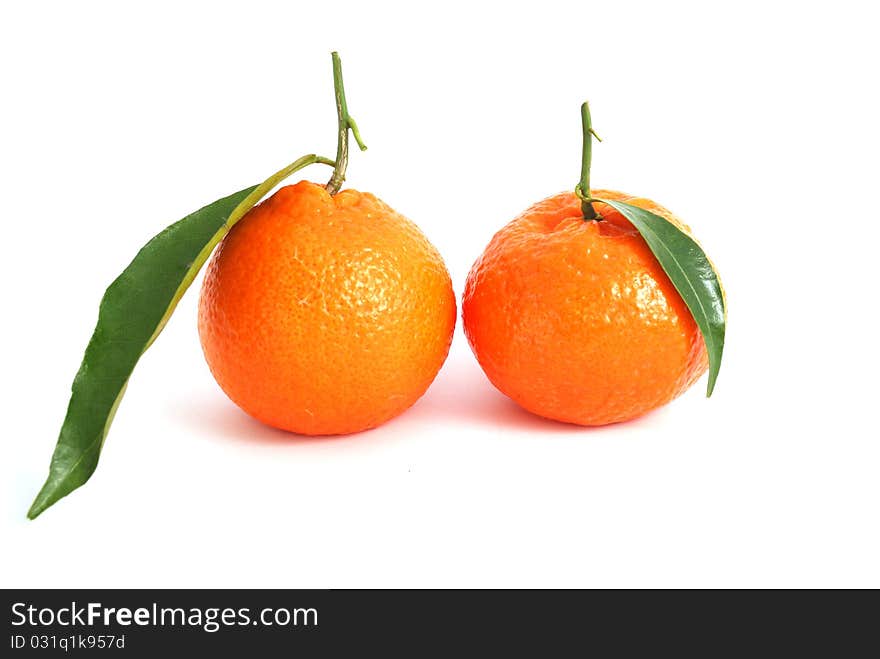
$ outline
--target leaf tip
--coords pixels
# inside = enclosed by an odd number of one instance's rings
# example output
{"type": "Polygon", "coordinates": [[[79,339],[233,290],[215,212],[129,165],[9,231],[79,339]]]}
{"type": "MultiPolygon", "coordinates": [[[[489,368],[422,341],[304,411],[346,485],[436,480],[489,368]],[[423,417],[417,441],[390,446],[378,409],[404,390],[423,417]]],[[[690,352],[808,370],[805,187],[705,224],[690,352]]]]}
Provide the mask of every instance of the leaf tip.
{"type": "Polygon", "coordinates": [[[45,509],[39,500],[35,500],[31,506],[27,513],[27,519],[32,520],[36,519],[45,509]]]}
{"type": "Polygon", "coordinates": [[[715,370],[710,371],[710,372],[707,384],[706,397],[707,399],[711,397],[714,391],[715,385],[717,378],[718,372],[719,371],[715,370]]]}
{"type": "Polygon", "coordinates": [[[48,481],[36,496],[27,513],[27,519],[34,520],[43,513],[47,509],[57,502],[60,497],[53,495],[52,491],[47,491],[48,481]]]}

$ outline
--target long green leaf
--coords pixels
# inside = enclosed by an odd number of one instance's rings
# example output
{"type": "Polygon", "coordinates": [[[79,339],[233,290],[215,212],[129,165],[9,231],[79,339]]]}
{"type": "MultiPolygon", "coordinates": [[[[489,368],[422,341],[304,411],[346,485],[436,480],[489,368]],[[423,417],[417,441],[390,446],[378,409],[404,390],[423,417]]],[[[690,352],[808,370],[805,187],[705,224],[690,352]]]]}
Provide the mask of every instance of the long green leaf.
{"type": "Polygon", "coordinates": [[[292,173],[312,163],[334,164],[332,160],[314,155],[302,157],[261,184],[246,188],[210,204],[166,228],[147,243],[130,264],[108,288],[100,304],[98,322],[72,385],[72,394],[51,463],[49,476],[28,512],[32,520],[60,499],[85,483],[96,469],[103,444],[132,372],[141,356],[161,332],[181,298],[212,251],[236,222],[275,186],[292,173]]]}
{"type": "Polygon", "coordinates": [[[603,199],[597,199],[617,210],[629,220],[642,236],[690,310],[704,338],[709,360],[709,375],[707,387],[707,397],[712,394],[719,371],[724,347],[726,317],[725,302],[719,278],[713,266],[700,246],[692,238],[666,219],[654,213],[627,203],[603,199]]]}

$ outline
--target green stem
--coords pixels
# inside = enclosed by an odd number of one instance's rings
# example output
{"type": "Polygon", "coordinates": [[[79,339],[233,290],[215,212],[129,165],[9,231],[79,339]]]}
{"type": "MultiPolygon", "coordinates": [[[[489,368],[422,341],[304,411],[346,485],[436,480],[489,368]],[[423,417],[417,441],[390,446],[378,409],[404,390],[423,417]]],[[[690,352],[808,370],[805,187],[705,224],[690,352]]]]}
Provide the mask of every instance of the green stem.
{"type": "Polygon", "coordinates": [[[353,118],[349,116],[342,77],[341,61],[337,52],[332,52],[334,86],[338,120],[338,129],[337,152],[333,174],[325,187],[331,195],[337,194],[344,181],[348,162],[348,149],[349,131],[350,129],[361,151],[367,149],[362,140],[357,125],[353,118]]]}
{"type": "Polygon", "coordinates": [[[588,221],[603,219],[597,213],[593,207],[590,189],[590,173],[592,154],[592,138],[594,137],[601,142],[601,140],[592,128],[590,112],[588,103],[584,102],[581,107],[581,114],[583,138],[581,172],[580,180],[576,188],[576,194],[581,200],[581,208],[584,219],[588,221]]]}

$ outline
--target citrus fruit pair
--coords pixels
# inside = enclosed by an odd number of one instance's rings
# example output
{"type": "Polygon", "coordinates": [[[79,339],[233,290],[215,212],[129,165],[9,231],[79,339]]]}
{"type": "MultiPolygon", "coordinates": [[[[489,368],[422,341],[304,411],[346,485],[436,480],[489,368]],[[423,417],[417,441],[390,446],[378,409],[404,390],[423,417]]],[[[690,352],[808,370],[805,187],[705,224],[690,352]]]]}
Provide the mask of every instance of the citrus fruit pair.
{"type": "MultiPolygon", "coordinates": [[[[269,425],[308,435],[350,433],[372,428],[406,410],[427,390],[447,356],[455,325],[456,305],[450,278],[439,254],[414,224],[371,195],[351,190],[338,191],[348,154],[341,147],[334,176],[326,187],[304,182],[284,188],[252,211],[230,232],[212,258],[202,290],[198,323],[204,353],[217,382],[242,409],[269,425]]],[[[538,203],[498,232],[469,274],[463,297],[463,324],[473,352],[492,383],[524,408],[544,417],[584,425],[601,425],[632,419],[666,403],[682,393],[712,365],[708,387],[711,394],[723,342],[724,308],[717,275],[686,227],[667,210],[649,200],[610,191],[589,191],[592,129],[587,104],[583,104],[582,176],[575,192],[560,194],[538,203]]],[[[349,126],[342,96],[340,145],[345,148],[349,126]]]]}
{"type": "MultiPolygon", "coordinates": [[[[199,314],[200,336],[207,361],[220,386],[245,412],[270,425],[306,435],[349,433],[372,428],[406,410],[426,391],[447,356],[455,324],[456,306],[451,281],[440,255],[415,225],[371,195],[347,189],[332,197],[321,185],[304,182],[283,188],[251,212],[230,232],[211,260],[203,286],[199,314]]],[[[562,193],[537,204],[497,233],[467,279],[463,300],[464,329],[475,356],[494,385],[526,409],[552,419],[586,425],[600,425],[634,418],[677,397],[708,369],[704,341],[690,311],[637,230],[614,208],[596,203],[602,221],[584,221],[575,193],[562,193]]],[[[597,195],[646,208],[685,228],[669,211],[651,202],[610,191],[597,191],[597,195]]]]}

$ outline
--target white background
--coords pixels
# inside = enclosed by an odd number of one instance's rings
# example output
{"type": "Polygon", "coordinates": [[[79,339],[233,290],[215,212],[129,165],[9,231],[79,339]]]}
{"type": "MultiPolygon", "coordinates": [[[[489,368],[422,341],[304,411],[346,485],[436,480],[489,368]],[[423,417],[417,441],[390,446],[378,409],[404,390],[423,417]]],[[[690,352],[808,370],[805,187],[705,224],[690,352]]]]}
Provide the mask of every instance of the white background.
{"type": "MultiPolygon", "coordinates": [[[[525,3],[157,3],[6,3],[0,13],[0,180],[2,184],[2,511],[0,585],[153,587],[532,586],[880,586],[880,449],[877,430],[878,158],[880,147],[876,22],[867,2],[739,2],[723,10],[714,3],[543,2],[525,3]],[[459,296],[469,267],[495,231],[531,203],[577,183],[580,147],[579,102],[588,97],[602,143],[594,151],[593,184],[652,197],[689,222],[724,277],[730,306],[725,362],[712,400],[704,400],[704,379],[680,400],[634,423],[590,430],[548,422],[522,412],[487,383],[458,327],[450,357],[431,389],[414,408],[381,428],[358,436],[313,440],[274,431],[249,419],[224,397],[204,365],[196,332],[196,286],[135,372],[92,481],[31,523],[24,515],[43,479],[102,292],[152,234],[198,207],[259,180],[305,152],[334,155],[336,130],[329,51],[334,48],[343,56],[349,105],[371,150],[352,154],[348,184],[375,193],[418,223],[446,258],[459,296]]],[[[316,166],[304,174],[323,183],[330,171],[316,166]]]]}

